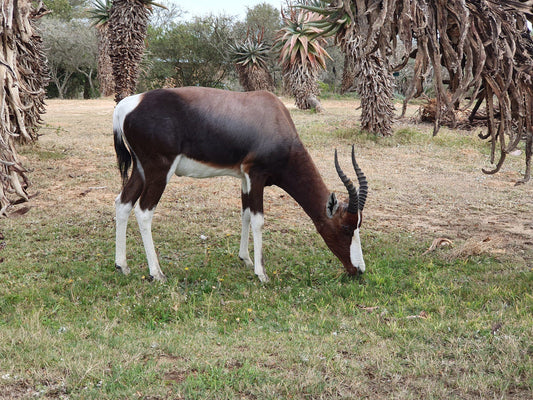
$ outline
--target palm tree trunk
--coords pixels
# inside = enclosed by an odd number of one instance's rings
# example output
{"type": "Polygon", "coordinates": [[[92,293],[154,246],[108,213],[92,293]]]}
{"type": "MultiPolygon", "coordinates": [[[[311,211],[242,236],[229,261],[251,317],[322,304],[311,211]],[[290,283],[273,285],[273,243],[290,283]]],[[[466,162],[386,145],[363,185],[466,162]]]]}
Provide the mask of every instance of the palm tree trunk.
{"type": "Polygon", "coordinates": [[[353,91],[355,91],[355,60],[353,59],[353,55],[349,53],[344,53],[344,63],[342,79],[340,92],[343,94],[353,91]]]}
{"type": "Polygon", "coordinates": [[[136,86],[140,71],[140,65],[145,49],[145,40],[150,12],[141,0],[114,0],[110,13],[108,32],[108,36],[110,41],[110,56],[112,65],[115,84],[115,101],[118,102],[122,99],[135,93],[136,86]]]}
{"type": "Polygon", "coordinates": [[[274,82],[272,77],[269,71],[262,67],[253,65],[251,66],[244,66],[239,64],[235,64],[236,71],[239,78],[239,82],[245,91],[254,91],[261,90],[274,91],[274,82]]]}
{"type": "Polygon", "coordinates": [[[33,7],[31,0],[2,0],[2,11],[0,23],[2,34],[0,45],[0,203],[0,216],[7,215],[7,208],[16,201],[25,201],[29,199],[26,190],[29,185],[25,170],[18,157],[15,145],[15,141],[23,143],[37,140],[37,129],[41,122],[41,116],[44,112],[44,87],[47,81],[46,59],[43,51],[41,38],[33,27],[32,20],[38,18],[47,12],[41,3],[33,7]]]}
{"type": "Polygon", "coordinates": [[[98,80],[100,88],[100,92],[102,96],[107,97],[113,95],[115,87],[113,76],[113,70],[110,55],[110,42],[107,31],[108,31],[108,24],[97,25],[98,51],[98,80]]]}
{"type": "Polygon", "coordinates": [[[382,57],[379,50],[374,53],[360,58],[356,58],[355,66],[356,84],[356,90],[360,96],[361,100],[361,129],[375,134],[381,136],[392,136],[392,124],[394,117],[393,92],[393,83],[392,78],[386,58],[382,57]]]}
{"type": "Polygon", "coordinates": [[[289,70],[283,73],[283,79],[285,88],[291,96],[295,98],[295,103],[298,108],[303,110],[314,109],[318,112],[324,111],[317,97],[319,94],[319,90],[317,82],[318,74],[318,70],[306,67],[299,63],[293,63],[289,70]]]}
{"type": "MultiPolygon", "coordinates": [[[[355,88],[361,99],[361,128],[371,133],[382,136],[392,136],[392,124],[394,117],[393,90],[393,78],[387,58],[383,56],[381,46],[374,46],[368,40],[368,35],[374,35],[376,27],[375,21],[379,19],[379,14],[362,12],[358,17],[358,24],[351,27],[341,40],[341,45],[345,54],[345,60],[349,63],[353,60],[353,69],[345,72],[347,79],[354,75],[355,88]]],[[[366,10],[364,1],[358,1],[359,10],[366,10]]]]}

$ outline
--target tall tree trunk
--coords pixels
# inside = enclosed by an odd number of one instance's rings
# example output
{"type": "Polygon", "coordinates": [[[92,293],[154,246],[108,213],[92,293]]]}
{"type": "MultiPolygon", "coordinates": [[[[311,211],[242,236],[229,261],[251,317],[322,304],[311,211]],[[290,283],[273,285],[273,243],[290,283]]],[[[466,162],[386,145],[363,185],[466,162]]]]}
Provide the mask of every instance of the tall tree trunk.
{"type": "Polygon", "coordinates": [[[115,87],[115,101],[118,102],[124,98],[135,93],[136,86],[140,71],[140,65],[145,49],[145,40],[150,12],[141,0],[114,0],[110,13],[110,17],[108,23],[108,35],[110,42],[110,56],[112,64],[115,87]]]}
{"type": "Polygon", "coordinates": [[[377,135],[386,136],[392,135],[392,124],[394,116],[393,93],[393,77],[385,54],[390,46],[389,40],[391,17],[395,2],[383,2],[380,7],[376,7],[379,2],[368,0],[353,0],[342,3],[341,7],[352,22],[336,35],[336,41],[341,47],[345,55],[345,69],[343,75],[343,81],[342,92],[352,88],[351,82],[354,78],[355,88],[361,99],[361,125],[362,129],[377,135]]]}
{"type": "Polygon", "coordinates": [[[353,91],[355,91],[355,60],[353,59],[354,55],[350,53],[344,53],[344,63],[342,79],[340,92],[343,94],[353,91]]]}
{"type": "Polygon", "coordinates": [[[29,199],[26,190],[29,185],[25,169],[22,165],[16,151],[15,142],[26,143],[37,140],[37,129],[41,122],[41,116],[44,112],[44,88],[47,82],[46,59],[44,55],[41,38],[35,30],[31,21],[45,14],[46,10],[41,3],[33,7],[31,0],[2,0],[1,6],[0,35],[0,193],[0,216],[7,215],[7,208],[16,201],[24,201],[29,199]]]}
{"type": "Polygon", "coordinates": [[[381,56],[379,49],[376,52],[356,59],[355,66],[355,74],[356,90],[361,99],[361,128],[366,131],[373,133],[380,136],[392,136],[392,123],[394,118],[393,91],[393,83],[387,60],[381,56]]]}
{"type": "Polygon", "coordinates": [[[299,63],[292,63],[289,70],[283,72],[283,79],[285,88],[295,99],[296,106],[303,110],[314,109],[318,112],[323,111],[322,105],[318,99],[319,91],[317,80],[318,80],[318,69],[306,67],[299,63]]]}
{"type": "Polygon", "coordinates": [[[244,66],[237,63],[235,66],[239,79],[239,82],[245,91],[254,91],[261,90],[274,91],[274,82],[272,77],[270,73],[267,69],[255,65],[249,66],[250,65],[244,66]]]}
{"type": "Polygon", "coordinates": [[[341,44],[345,54],[345,71],[343,75],[343,89],[347,90],[353,76],[355,89],[361,99],[361,129],[382,136],[392,136],[392,124],[394,117],[393,92],[393,79],[387,59],[381,55],[381,49],[375,49],[370,53],[365,45],[366,40],[359,33],[354,30],[345,35],[341,44]]]}
{"type": "Polygon", "coordinates": [[[105,24],[97,26],[98,50],[98,80],[100,88],[100,92],[102,96],[107,97],[114,94],[115,86],[113,76],[113,70],[110,55],[110,41],[107,33],[109,25],[105,24]]]}

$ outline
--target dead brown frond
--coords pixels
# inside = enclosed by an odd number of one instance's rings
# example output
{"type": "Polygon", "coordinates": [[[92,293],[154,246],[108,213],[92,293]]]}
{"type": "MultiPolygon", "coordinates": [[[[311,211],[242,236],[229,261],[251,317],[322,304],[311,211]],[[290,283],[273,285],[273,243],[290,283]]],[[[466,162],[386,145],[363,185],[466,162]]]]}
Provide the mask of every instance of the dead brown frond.
{"type": "Polygon", "coordinates": [[[429,248],[422,254],[424,255],[436,250],[438,248],[442,247],[453,246],[453,242],[449,239],[445,238],[435,238],[429,248]]]}
{"type": "Polygon", "coordinates": [[[29,184],[25,169],[20,162],[15,146],[15,142],[28,143],[37,139],[37,130],[41,123],[41,116],[44,112],[45,87],[48,75],[41,37],[34,27],[34,20],[48,12],[41,3],[32,4],[29,0],[13,1],[3,1],[0,29],[2,39],[0,43],[0,216],[7,215],[6,209],[17,199],[24,201],[28,201],[27,188],[29,184]]]}
{"type": "Polygon", "coordinates": [[[446,257],[449,261],[460,260],[465,260],[471,257],[483,255],[493,255],[500,254],[504,252],[502,249],[504,242],[501,238],[484,237],[486,238],[473,237],[467,240],[462,244],[455,247],[450,251],[446,257]]]}
{"type": "Polygon", "coordinates": [[[533,110],[533,41],[527,26],[527,18],[531,18],[531,6],[524,3],[512,1],[504,2],[493,0],[452,0],[446,1],[407,0],[395,2],[394,26],[392,32],[400,38],[405,48],[403,66],[410,57],[414,58],[414,77],[404,103],[404,113],[407,102],[412,98],[423,94],[424,80],[432,67],[436,94],[436,106],[434,110],[434,135],[438,132],[439,126],[444,122],[454,127],[457,121],[454,110],[466,109],[476,103],[469,120],[472,121],[481,103],[485,101],[487,118],[487,132],[482,138],[491,140],[491,162],[496,164],[495,169],[483,171],[489,174],[497,173],[504,162],[506,155],[516,149],[522,139],[526,142],[526,169],[523,181],[529,180],[533,141],[533,134],[531,117],[533,110]]]}
{"type": "Polygon", "coordinates": [[[486,114],[482,112],[478,112],[475,118],[472,115],[468,110],[456,109],[448,110],[448,112],[444,112],[443,107],[436,98],[427,98],[426,102],[419,107],[418,114],[418,121],[428,123],[435,123],[438,114],[440,114],[440,125],[447,126],[452,128],[469,129],[476,127],[487,125],[487,118],[486,114]],[[442,108],[438,112],[438,107],[442,108]]]}

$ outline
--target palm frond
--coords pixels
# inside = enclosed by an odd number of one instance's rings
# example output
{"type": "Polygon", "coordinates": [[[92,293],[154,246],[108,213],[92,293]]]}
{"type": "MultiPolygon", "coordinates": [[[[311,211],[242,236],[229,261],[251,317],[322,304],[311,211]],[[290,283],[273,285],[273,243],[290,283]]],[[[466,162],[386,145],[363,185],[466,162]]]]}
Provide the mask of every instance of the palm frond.
{"type": "Polygon", "coordinates": [[[292,8],[288,16],[284,16],[285,26],[279,31],[275,46],[279,50],[280,56],[280,61],[284,69],[289,69],[291,64],[295,63],[299,58],[299,63],[310,68],[325,67],[325,60],[330,57],[322,45],[326,42],[319,37],[323,31],[313,23],[322,20],[321,15],[307,11],[299,10],[292,8]]]}
{"type": "Polygon", "coordinates": [[[241,42],[237,42],[230,45],[230,58],[233,63],[245,66],[250,64],[259,66],[262,68],[266,68],[267,63],[270,53],[270,46],[263,42],[252,38],[248,38],[241,42]]]}
{"type": "Polygon", "coordinates": [[[104,25],[108,22],[112,5],[112,0],[94,0],[93,8],[88,10],[89,18],[93,20],[92,26],[104,25]]]}

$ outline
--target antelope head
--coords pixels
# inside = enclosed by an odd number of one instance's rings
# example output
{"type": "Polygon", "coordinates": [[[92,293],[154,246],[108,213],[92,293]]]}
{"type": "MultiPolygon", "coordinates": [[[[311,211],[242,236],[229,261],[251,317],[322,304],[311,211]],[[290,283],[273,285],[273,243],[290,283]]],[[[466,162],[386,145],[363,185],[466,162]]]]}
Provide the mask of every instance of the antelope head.
{"type": "Polygon", "coordinates": [[[337,151],[335,149],[335,165],[338,175],[348,191],[348,200],[340,203],[332,192],[327,202],[326,213],[329,221],[323,235],[329,248],[339,259],[342,263],[348,274],[353,275],[365,272],[365,263],[363,257],[359,232],[362,220],[363,210],[367,196],[368,191],[368,187],[366,178],[355,160],[354,148],[352,145],[352,162],[359,184],[359,190],[357,190],[352,182],[344,173],[339,164],[337,156],[337,151]]]}

